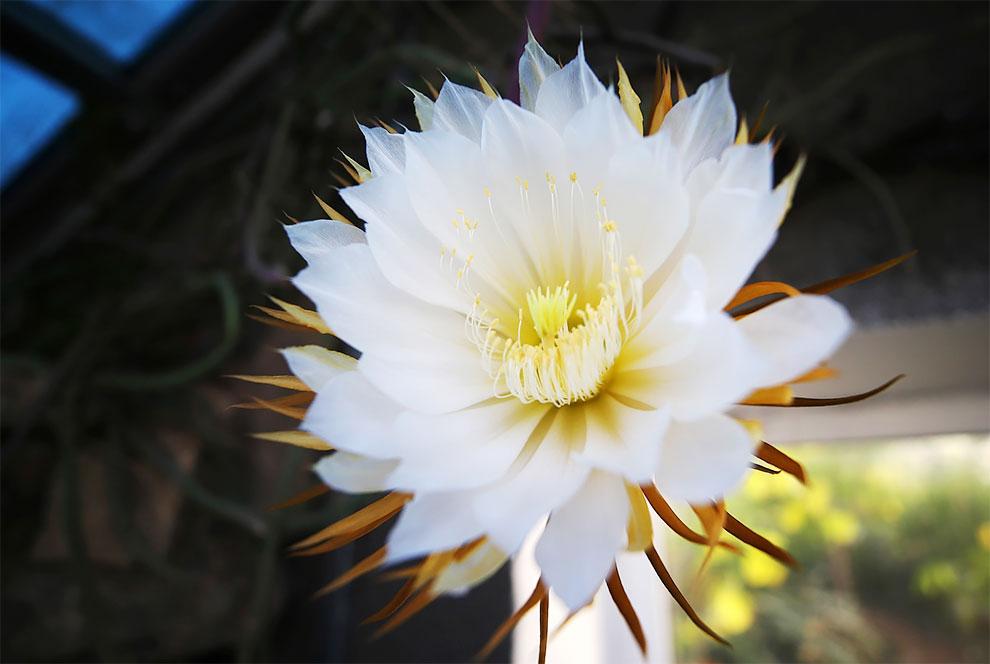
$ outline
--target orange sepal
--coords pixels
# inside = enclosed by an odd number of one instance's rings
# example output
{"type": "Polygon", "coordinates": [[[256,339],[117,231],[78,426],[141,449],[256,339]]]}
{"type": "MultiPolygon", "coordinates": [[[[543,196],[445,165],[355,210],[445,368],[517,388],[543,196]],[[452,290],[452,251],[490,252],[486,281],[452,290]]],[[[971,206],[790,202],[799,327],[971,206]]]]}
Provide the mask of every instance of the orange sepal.
{"type": "Polygon", "coordinates": [[[429,588],[425,588],[421,592],[406,603],[383,625],[373,634],[373,638],[379,638],[392,631],[429,605],[438,596],[431,592],[429,588]]]}
{"type": "Polygon", "coordinates": [[[761,281],[745,285],[741,288],[733,299],[726,305],[725,310],[727,311],[761,297],[769,295],[796,296],[801,294],[801,291],[787,283],[775,281],[761,281]]]}
{"type": "Polygon", "coordinates": [[[803,484],[807,484],[807,477],[803,466],[798,462],[769,443],[762,441],[754,456],[770,464],[791,475],[803,484]]]}
{"type": "Polygon", "coordinates": [[[545,664],[547,651],[549,627],[549,596],[545,595],[540,599],[539,610],[539,622],[540,626],[538,664],[545,664]]]}
{"type": "Polygon", "coordinates": [[[330,489],[326,484],[320,484],[309,488],[285,500],[268,507],[267,511],[271,512],[281,510],[301,504],[319,496],[329,493],[330,489]]]}
{"type": "Polygon", "coordinates": [[[726,512],[724,525],[725,530],[745,543],[761,551],[781,563],[791,568],[797,569],[800,565],[787,551],[774,544],[764,537],[736,519],[726,512]]]}
{"type": "Polygon", "coordinates": [[[613,567],[612,571],[606,579],[606,585],[611,597],[640,649],[641,653],[645,658],[647,651],[646,638],[637,614],[622,584],[617,568],[613,567]]]}
{"type": "Polygon", "coordinates": [[[749,405],[758,406],[762,405],[785,406],[790,405],[793,401],[794,397],[792,388],[788,385],[782,385],[773,387],[759,389],[752,392],[744,399],[739,402],[742,405],[749,405]]]}
{"type": "Polygon", "coordinates": [[[361,624],[364,625],[374,622],[378,622],[387,618],[396,612],[414,592],[414,579],[409,579],[392,598],[389,602],[378,611],[364,619],[361,624]]]}
{"type": "Polygon", "coordinates": [[[363,575],[368,573],[376,569],[384,562],[387,552],[387,547],[383,546],[368,556],[357,563],[348,570],[316,592],[312,598],[315,599],[332,592],[340,588],[363,575]]]}
{"type": "MultiPolygon", "coordinates": [[[[696,544],[707,545],[708,541],[706,537],[694,531],[679,518],[654,485],[650,484],[641,486],[644,494],[651,506],[664,523],[676,534],[688,541],[696,544]]],[[[720,540],[717,545],[738,554],[738,548],[731,543],[720,540]]]]}
{"type": "Polygon", "coordinates": [[[489,657],[494,650],[505,638],[525,615],[530,610],[548,596],[548,589],[540,578],[529,598],[511,615],[507,618],[493,634],[488,641],[477,654],[474,659],[479,662],[483,661],[489,657]]]}
{"type": "MultiPolygon", "coordinates": [[[[826,294],[843,287],[854,284],[877,275],[894,267],[914,256],[918,252],[914,250],[900,256],[861,270],[799,289],[802,293],[813,294],[826,294]]],[[[781,299],[786,295],[778,295],[747,309],[733,314],[736,318],[753,313],[781,299]]]]}
{"type": "Polygon", "coordinates": [[[856,394],[837,397],[820,398],[802,397],[794,397],[791,403],[786,405],[778,404],[761,404],[761,405],[773,407],[819,407],[848,404],[864,400],[884,392],[900,380],[905,377],[905,374],[900,374],[881,385],[868,391],[856,394]]]}
{"type": "Polygon", "coordinates": [[[389,518],[398,512],[413,497],[410,493],[393,492],[380,499],[324,528],[318,532],[289,547],[294,551],[315,545],[335,537],[353,532],[379,520],[389,518]]]}
{"type": "Polygon", "coordinates": [[[658,57],[657,61],[656,82],[651,114],[647,128],[647,135],[651,135],[657,132],[662,124],[667,114],[673,106],[673,100],[671,94],[671,74],[669,65],[658,57]]]}
{"type": "Polygon", "coordinates": [[[698,517],[707,536],[706,542],[708,549],[698,571],[699,576],[703,573],[710,561],[719,540],[720,535],[725,527],[727,514],[723,501],[719,500],[706,505],[691,505],[692,509],[698,517]]]}
{"type": "Polygon", "coordinates": [[[647,557],[664,586],[688,617],[695,625],[709,636],[721,644],[731,648],[731,644],[704,623],[676,585],[661,559],[658,553],[654,547],[650,547],[646,552],[647,557]]]}
{"type": "Polygon", "coordinates": [[[229,375],[226,377],[252,383],[268,385],[281,388],[304,392],[313,392],[308,386],[295,376],[291,375],[229,375]]]}

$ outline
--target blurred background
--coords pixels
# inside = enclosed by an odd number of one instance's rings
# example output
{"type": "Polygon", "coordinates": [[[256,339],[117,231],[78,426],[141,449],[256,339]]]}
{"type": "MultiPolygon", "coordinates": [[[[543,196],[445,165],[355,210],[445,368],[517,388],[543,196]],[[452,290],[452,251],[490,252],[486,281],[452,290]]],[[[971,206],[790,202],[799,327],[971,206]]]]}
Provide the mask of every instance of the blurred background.
{"type": "MultiPolygon", "coordinates": [[[[312,592],[380,545],[382,534],[321,558],[287,558],[286,546],[360,504],[361,499],[333,494],[278,513],[265,508],[312,485],[313,453],[252,439],[249,432],[291,427],[291,421],[230,406],[265,393],[223,376],[285,371],[273,349],[308,339],[248,318],[268,294],[303,303],[286,279],[302,266],[279,226],[287,218],[322,218],[312,192],[337,207],[338,148],[357,158],[364,154],[356,124],[383,120],[416,127],[407,85],[425,90],[447,78],[469,84],[475,64],[505,97],[517,94],[516,65],[528,22],[552,55],[568,61],[582,32],[590,63],[602,79],[613,79],[618,55],[644,100],[649,98],[658,53],[678,67],[690,89],[728,67],[739,111],[779,128],[781,173],[804,151],[810,160],[779,242],[755,275],[804,286],[916,249],[919,256],[891,272],[837,294],[861,327],[835,362],[843,377],[806,395],[863,391],[902,371],[909,377],[879,399],[850,407],[769,414],[766,437],[808,463],[812,485],[757,473],[731,501],[738,516],[792,549],[804,568],[792,573],[759,555],[716,555],[704,577],[696,578],[700,552],[669,542],[676,577],[702,615],[736,644],[731,652],[719,647],[670,610],[651,660],[769,662],[986,662],[990,656],[990,451],[988,411],[988,10],[986,3],[291,2],[5,0],[0,6],[0,143],[2,314],[2,597],[0,655],[6,661],[463,661],[469,659],[512,608],[508,569],[460,600],[441,600],[394,633],[376,641],[360,621],[388,601],[396,585],[371,578],[313,602],[312,592]]],[[[586,659],[612,662],[611,635],[586,659]]],[[[508,641],[493,659],[512,657],[508,641]]]]}

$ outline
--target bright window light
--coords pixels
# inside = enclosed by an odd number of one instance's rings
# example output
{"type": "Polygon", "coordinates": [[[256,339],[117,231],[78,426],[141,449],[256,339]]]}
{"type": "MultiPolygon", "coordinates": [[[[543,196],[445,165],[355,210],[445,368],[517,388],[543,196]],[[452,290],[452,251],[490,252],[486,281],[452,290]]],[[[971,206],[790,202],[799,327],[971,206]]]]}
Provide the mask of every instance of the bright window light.
{"type": "Polygon", "coordinates": [[[32,4],[49,13],[97,45],[116,61],[125,64],[134,60],[146,49],[157,35],[191,5],[194,0],[29,0],[32,4]]]}
{"type": "Polygon", "coordinates": [[[78,111],[79,101],[74,93],[38,73],[10,56],[3,54],[0,58],[0,187],[5,186],[11,178],[27,164],[35,154],[45,147],[59,131],[78,111]]]}

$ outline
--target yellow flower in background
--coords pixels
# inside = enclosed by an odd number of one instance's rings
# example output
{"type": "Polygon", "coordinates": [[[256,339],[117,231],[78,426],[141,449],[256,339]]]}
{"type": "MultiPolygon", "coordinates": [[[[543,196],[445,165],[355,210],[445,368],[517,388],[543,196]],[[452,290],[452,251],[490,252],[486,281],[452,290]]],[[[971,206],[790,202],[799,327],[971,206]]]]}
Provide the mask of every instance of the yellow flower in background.
{"type": "Polygon", "coordinates": [[[755,619],[756,607],[752,595],[736,583],[726,582],[716,587],[711,596],[712,615],[711,620],[712,625],[720,632],[731,636],[741,634],[751,627],[755,619]]]}
{"type": "MultiPolygon", "coordinates": [[[[849,402],[875,393],[817,400],[794,397],[790,384],[830,376],[821,365],[850,332],[849,316],[826,292],[889,268],[904,258],[800,291],[784,283],[743,284],[773,243],[793,195],[801,165],[775,186],[771,142],[748,142],[756,130],[738,122],[726,74],[706,82],[691,96],[665,67],[647,119],[620,64],[618,94],[603,85],[590,69],[580,47],[576,58],[561,68],[531,36],[519,63],[521,104],[502,99],[479,74],[482,92],[446,81],[435,100],[413,93],[421,131],[360,127],[366,139],[368,168],[351,159],[346,168],[357,183],[341,191],[344,202],[365,222],[364,230],[321,200],[329,218],[287,226],[290,242],[309,264],[293,281],[316,305],[315,313],[279,300],[267,313],[284,322],[334,334],[361,353],[359,359],[311,344],[282,350],[293,376],[248,378],[296,390],[296,394],[261,405],[303,421],[299,430],[260,434],[261,438],[329,451],[313,468],[327,487],[353,493],[390,492],[386,497],[295,545],[299,555],[330,552],[399,515],[385,546],[327,587],[327,591],[382,565],[420,561],[397,571],[409,581],[376,617],[390,630],[441,594],[461,594],[498,571],[533,529],[542,530],[535,554],[542,576],[531,597],[486,646],[488,652],[525,612],[540,603],[545,643],[547,594],[554,592],[572,612],[586,606],[603,582],[643,648],[642,631],[614,565],[623,551],[645,553],[663,583],[700,627],[711,634],[678,590],[654,548],[649,506],[680,536],[715,549],[724,531],[790,565],[788,554],[732,517],[721,499],[740,483],[758,457],[762,471],[782,470],[804,481],[801,465],[760,439],[759,426],[728,414],[735,405],[802,406],[849,402]],[[690,503],[701,521],[701,533],[685,525],[666,501],[690,503]]],[[[715,607],[727,633],[748,627],[744,596],[726,589],[715,607]]],[[[780,572],[750,562],[743,572],[765,586],[781,583],[780,572]]]]}
{"type": "Polygon", "coordinates": [[[976,537],[983,548],[990,551],[990,522],[985,522],[981,524],[977,530],[976,537]]]}
{"type": "MultiPolygon", "coordinates": [[[[748,585],[754,587],[777,587],[786,581],[789,571],[785,565],[769,557],[756,555],[752,552],[748,552],[742,558],[740,565],[741,575],[748,585]]],[[[764,535],[779,546],[786,546],[787,540],[781,533],[769,532],[764,535]]]]}
{"type": "Polygon", "coordinates": [[[842,546],[850,544],[858,538],[861,529],[859,522],[853,514],[842,510],[831,510],[821,518],[821,524],[822,530],[827,540],[833,544],[842,546]]]}

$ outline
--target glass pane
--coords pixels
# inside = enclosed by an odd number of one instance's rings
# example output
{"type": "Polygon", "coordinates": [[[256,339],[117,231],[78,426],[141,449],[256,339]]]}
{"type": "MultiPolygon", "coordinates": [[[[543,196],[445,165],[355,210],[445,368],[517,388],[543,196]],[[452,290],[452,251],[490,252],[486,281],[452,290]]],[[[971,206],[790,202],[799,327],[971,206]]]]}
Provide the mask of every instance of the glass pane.
{"type": "Polygon", "coordinates": [[[4,185],[40,151],[77,112],[79,105],[77,97],[70,91],[38,73],[10,56],[3,54],[0,58],[0,187],[4,185]]]}
{"type": "Polygon", "coordinates": [[[138,57],[158,34],[192,4],[193,0],[29,0],[32,4],[53,15],[97,45],[116,61],[126,64],[138,57]]]}
{"type": "Polygon", "coordinates": [[[983,436],[953,436],[878,443],[800,445],[787,449],[804,463],[811,481],[806,489],[790,476],[753,473],[741,491],[726,503],[732,515],[793,553],[803,568],[793,572],[757,551],[748,548],[739,556],[716,550],[703,574],[696,576],[704,553],[672,541],[680,582],[701,616],[732,643],[733,651],[719,647],[678,613],[676,627],[678,659],[683,662],[987,662],[990,613],[990,438],[983,436]]]}

